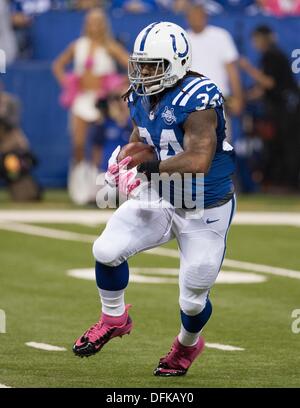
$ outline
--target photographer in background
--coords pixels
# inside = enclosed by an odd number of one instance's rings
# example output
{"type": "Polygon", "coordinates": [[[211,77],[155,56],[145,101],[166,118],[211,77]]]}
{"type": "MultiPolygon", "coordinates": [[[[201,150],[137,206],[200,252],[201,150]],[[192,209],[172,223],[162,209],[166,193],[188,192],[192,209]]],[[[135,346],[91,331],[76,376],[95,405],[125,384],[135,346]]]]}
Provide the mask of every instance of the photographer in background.
{"type": "Polygon", "coordinates": [[[41,190],[39,186],[34,180],[30,174],[30,172],[37,163],[36,159],[30,150],[26,137],[20,127],[19,120],[20,110],[18,101],[11,95],[2,91],[0,87],[0,179],[4,180],[8,187],[11,197],[15,201],[33,201],[41,199],[41,190]]]}
{"type": "Polygon", "coordinates": [[[262,138],[264,142],[265,157],[264,166],[264,183],[267,188],[277,189],[281,192],[292,191],[299,191],[300,183],[300,91],[294,76],[289,59],[277,44],[276,34],[268,26],[263,25],[256,27],[252,34],[253,45],[260,54],[260,64],[258,68],[254,66],[244,57],[239,60],[240,67],[255,81],[253,88],[248,91],[247,101],[261,101],[263,108],[263,120],[260,124],[262,138]],[[268,128],[268,133],[262,130],[268,128]]]}

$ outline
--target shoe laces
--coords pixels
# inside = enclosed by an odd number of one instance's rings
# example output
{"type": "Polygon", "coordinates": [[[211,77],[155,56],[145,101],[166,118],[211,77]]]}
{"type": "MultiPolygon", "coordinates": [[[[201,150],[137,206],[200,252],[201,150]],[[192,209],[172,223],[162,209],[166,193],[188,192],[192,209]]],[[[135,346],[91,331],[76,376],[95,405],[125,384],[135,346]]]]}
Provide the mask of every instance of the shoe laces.
{"type": "Polygon", "coordinates": [[[175,345],[172,345],[171,349],[168,353],[162,360],[168,360],[171,356],[174,363],[179,363],[181,358],[189,359],[189,355],[188,350],[186,350],[182,348],[175,348],[175,345]]]}
{"type": "Polygon", "coordinates": [[[94,342],[95,342],[101,338],[109,334],[111,328],[105,324],[104,324],[102,320],[101,320],[98,322],[93,326],[85,333],[84,337],[88,338],[89,341],[94,342]]]}

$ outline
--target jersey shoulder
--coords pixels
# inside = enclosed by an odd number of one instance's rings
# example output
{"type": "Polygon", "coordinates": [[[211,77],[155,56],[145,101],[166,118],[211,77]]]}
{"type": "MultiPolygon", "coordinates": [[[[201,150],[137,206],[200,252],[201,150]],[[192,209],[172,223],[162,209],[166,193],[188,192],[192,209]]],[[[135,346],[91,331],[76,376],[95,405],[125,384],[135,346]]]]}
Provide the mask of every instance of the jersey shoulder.
{"type": "Polygon", "coordinates": [[[223,105],[224,99],[222,94],[220,90],[214,82],[208,78],[204,76],[189,76],[184,79],[180,87],[178,86],[174,92],[173,91],[172,105],[179,109],[189,113],[194,111],[210,109],[220,107],[223,105]]]}
{"type": "Polygon", "coordinates": [[[137,112],[137,103],[139,99],[138,95],[132,90],[132,91],[128,96],[127,100],[127,104],[130,114],[131,118],[134,119],[137,112]]]}
{"type": "Polygon", "coordinates": [[[128,96],[127,101],[129,107],[130,105],[130,104],[134,103],[135,99],[136,101],[137,95],[133,90],[132,90],[128,96]]]}

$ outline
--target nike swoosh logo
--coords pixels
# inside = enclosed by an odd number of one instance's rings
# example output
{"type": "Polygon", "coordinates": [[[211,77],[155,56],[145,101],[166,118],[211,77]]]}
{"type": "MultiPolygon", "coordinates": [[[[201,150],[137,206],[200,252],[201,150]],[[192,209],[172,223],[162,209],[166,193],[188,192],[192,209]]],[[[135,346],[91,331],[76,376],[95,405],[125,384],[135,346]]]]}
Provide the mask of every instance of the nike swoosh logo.
{"type": "Polygon", "coordinates": [[[214,223],[218,221],[219,221],[219,219],[213,220],[207,219],[206,222],[208,224],[214,223]]]}
{"type": "Polygon", "coordinates": [[[209,92],[216,86],[214,85],[213,85],[209,87],[207,85],[206,87],[206,91],[209,92]]]}

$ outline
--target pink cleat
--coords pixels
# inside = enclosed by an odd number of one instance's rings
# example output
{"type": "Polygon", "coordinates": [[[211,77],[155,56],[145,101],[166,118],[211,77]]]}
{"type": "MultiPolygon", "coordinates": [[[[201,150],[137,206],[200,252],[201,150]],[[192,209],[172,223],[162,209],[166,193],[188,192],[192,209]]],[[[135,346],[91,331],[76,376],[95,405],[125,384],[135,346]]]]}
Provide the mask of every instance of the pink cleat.
{"type": "Polygon", "coordinates": [[[133,326],[131,318],[128,314],[128,310],[132,305],[126,305],[124,314],[119,317],[114,317],[103,314],[99,322],[97,323],[88,330],[77,340],[73,346],[73,351],[77,356],[82,357],[88,357],[95,354],[100,351],[107,342],[113,338],[118,336],[121,337],[126,334],[130,334],[133,326]]]}
{"type": "Polygon", "coordinates": [[[203,337],[199,337],[198,343],[194,346],[184,346],[180,344],[177,337],[174,342],[169,353],[164,357],[160,359],[158,367],[154,371],[154,376],[163,376],[167,377],[174,376],[182,376],[186,374],[189,368],[198,355],[203,351],[205,343],[203,337]]]}

